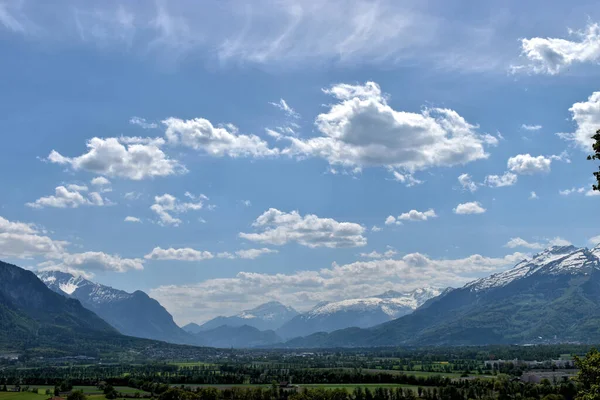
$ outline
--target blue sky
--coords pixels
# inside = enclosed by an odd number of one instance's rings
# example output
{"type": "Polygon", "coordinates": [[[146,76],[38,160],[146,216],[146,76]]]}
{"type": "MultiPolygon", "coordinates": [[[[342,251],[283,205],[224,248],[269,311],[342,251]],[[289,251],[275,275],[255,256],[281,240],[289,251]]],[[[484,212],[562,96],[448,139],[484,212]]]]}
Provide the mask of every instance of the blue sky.
{"type": "Polygon", "coordinates": [[[23,267],[59,269],[86,274],[99,282],[130,291],[141,289],[155,297],[183,324],[237,311],[274,299],[304,310],[320,301],[372,295],[391,289],[408,290],[424,286],[454,286],[508,267],[529,254],[552,244],[594,245],[599,234],[594,218],[599,198],[590,194],[594,164],[585,160],[593,131],[600,127],[600,95],[595,84],[600,76],[600,13],[594,3],[502,2],[502,6],[359,0],[323,2],[305,0],[234,2],[83,2],[62,0],[44,7],[30,0],[0,1],[0,74],[1,185],[4,189],[0,202],[0,257],[23,267]]]}

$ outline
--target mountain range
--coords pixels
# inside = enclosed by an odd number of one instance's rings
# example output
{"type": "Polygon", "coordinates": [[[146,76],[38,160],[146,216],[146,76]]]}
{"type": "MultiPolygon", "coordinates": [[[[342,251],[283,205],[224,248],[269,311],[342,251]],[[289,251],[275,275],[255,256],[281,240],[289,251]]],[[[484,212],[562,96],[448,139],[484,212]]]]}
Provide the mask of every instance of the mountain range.
{"type": "Polygon", "coordinates": [[[275,330],[299,314],[294,308],[293,308],[276,301],[272,301],[258,306],[252,309],[243,311],[236,315],[227,317],[219,316],[208,321],[201,325],[190,323],[182,328],[188,332],[197,333],[214,329],[223,326],[235,327],[248,326],[253,327],[259,330],[275,330]]]}
{"type": "Polygon", "coordinates": [[[410,313],[422,305],[427,301],[439,295],[443,291],[433,288],[422,288],[406,293],[402,293],[394,291],[388,291],[382,294],[370,297],[350,299],[334,302],[327,302],[319,304],[307,312],[296,316],[276,331],[282,338],[290,338],[308,335],[317,332],[329,332],[350,327],[368,328],[394,319],[410,313]]]}
{"type": "Polygon", "coordinates": [[[571,246],[554,246],[536,255],[531,259],[519,262],[514,268],[471,282],[461,288],[448,291],[424,304],[413,313],[368,329],[352,328],[326,333],[318,333],[286,342],[286,347],[331,347],[409,345],[457,345],[516,344],[562,342],[600,342],[600,246],[590,249],[571,246]]]}
{"type": "Polygon", "coordinates": [[[83,277],[57,271],[42,271],[37,276],[52,290],[62,295],[79,300],[84,307],[92,311],[117,330],[124,335],[183,344],[196,344],[196,340],[175,323],[171,314],[157,301],[151,298],[145,293],[141,291],[130,293],[87,280],[83,277]]]}

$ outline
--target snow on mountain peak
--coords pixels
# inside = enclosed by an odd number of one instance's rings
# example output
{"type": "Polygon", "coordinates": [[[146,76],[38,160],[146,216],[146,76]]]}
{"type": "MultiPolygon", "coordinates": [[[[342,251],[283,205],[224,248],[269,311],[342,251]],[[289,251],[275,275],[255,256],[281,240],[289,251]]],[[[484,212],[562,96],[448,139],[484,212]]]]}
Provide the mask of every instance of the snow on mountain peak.
{"type": "Polygon", "coordinates": [[[505,286],[513,281],[527,277],[536,274],[550,274],[554,275],[563,274],[574,274],[588,271],[591,268],[600,269],[600,248],[589,250],[585,248],[577,248],[571,245],[566,246],[553,246],[533,256],[532,260],[523,260],[510,269],[469,283],[465,287],[475,291],[479,291],[497,287],[505,286]]]}
{"type": "Polygon", "coordinates": [[[74,296],[75,292],[84,291],[92,302],[99,303],[105,303],[126,298],[133,296],[126,292],[96,283],[88,280],[80,276],[75,276],[71,274],[59,271],[43,271],[38,273],[38,277],[50,288],[56,291],[59,291],[70,296],[74,296]]]}
{"type": "Polygon", "coordinates": [[[245,310],[238,314],[237,313],[237,317],[245,319],[254,319],[256,318],[264,320],[274,320],[282,318],[289,314],[297,314],[296,310],[277,301],[272,301],[260,305],[254,308],[249,310],[245,310]]]}
{"type": "Polygon", "coordinates": [[[364,298],[349,299],[333,302],[319,304],[305,314],[309,318],[336,313],[337,312],[371,312],[379,310],[393,318],[398,317],[416,309],[428,300],[440,294],[442,290],[433,288],[422,288],[406,293],[402,293],[390,290],[385,292],[380,295],[364,298]]]}

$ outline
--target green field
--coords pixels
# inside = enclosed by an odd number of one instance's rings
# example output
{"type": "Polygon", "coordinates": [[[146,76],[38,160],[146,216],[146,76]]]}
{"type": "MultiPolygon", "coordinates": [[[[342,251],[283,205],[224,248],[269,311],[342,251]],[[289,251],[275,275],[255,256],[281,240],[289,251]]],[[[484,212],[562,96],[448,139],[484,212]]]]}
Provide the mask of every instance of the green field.
{"type": "Polygon", "coordinates": [[[44,400],[49,398],[49,396],[45,394],[41,394],[30,392],[0,392],[0,400],[44,400]]]}

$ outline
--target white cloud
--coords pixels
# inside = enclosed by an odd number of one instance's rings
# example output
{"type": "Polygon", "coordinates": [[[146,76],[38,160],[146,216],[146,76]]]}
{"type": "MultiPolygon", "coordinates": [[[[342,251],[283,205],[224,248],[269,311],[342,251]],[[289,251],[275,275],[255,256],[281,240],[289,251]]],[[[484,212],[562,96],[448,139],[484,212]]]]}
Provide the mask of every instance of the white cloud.
{"type": "Polygon", "coordinates": [[[459,204],[452,210],[456,214],[478,214],[485,213],[486,211],[479,202],[475,201],[471,202],[470,202],[459,204]]]}
{"type": "Polygon", "coordinates": [[[359,253],[360,257],[367,258],[378,259],[387,258],[391,258],[397,254],[396,250],[390,249],[383,252],[385,253],[380,253],[376,251],[373,251],[369,253],[359,253]]]}
{"type": "Polygon", "coordinates": [[[387,102],[387,98],[376,83],[368,82],[362,85],[337,84],[323,91],[340,101],[331,106],[327,113],[321,114],[316,118],[316,125],[322,136],[305,139],[286,137],[291,146],[281,151],[285,154],[301,156],[312,156],[326,159],[332,165],[339,165],[351,168],[361,168],[367,166],[384,166],[388,168],[410,172],[438,166],[448,166],[465,164],[488,156],[484,150],[484,137],[476,132],[477,127],[468,123],[455,111],[448,109],[425,109],[419,113],[414,113],[394,110],[387,102]]]}
{"type": "Polygon", "coordinates": [[[514,237],[516,238],[512,238],[503,246],[510,248],[523,247],[533,249],[542,249],[546,246],[544,244],[537,242],[528,242],[525,240],[519,237],[514,237]]]}
{"type": "Polygon", "coordinates": [[[179,285],[165,285],[151,290],[150,295],[160,301],[174,316],[178,323],[201,322],[217,315],[228,315],[271,300],[277,300],[295,307],[300,310],[306,310],[321,301],[335,301],[378,294],[388,290],[410,290],[425,286],[443,287],[452,286],[460,286],[476,278],[503,270],[527,257],[521,253],[516,253],[497,258],[484,257],[477,254],[458,259],[432,259],[420,253],[411,253],[396,260],[387,258],[356,262],[344,265],[333,264],[330,268],[324,268],[316,270],[303,270],[290,274],[277,273],[273,274],[246,272],[239,272],[234,277],[210,279],[198,283],[179,285]]]}
{"type": "Polygon", "coordinates": [[[517,183],[518,178],[516,174],[509,172],[505,172],[502,176],[496,175],[488,175],[485,179],[484,183],[491,187],[502,187],[511,186],[517,183]]]}
{"type": "Polygon", "coordinates": [[[44,234],[42,230],[30,223],[25,223],[16,221],[12,221],[0,216],[0,257],[29,258],[38,256],[49,257],[56,257],[65,252],[65,248],[69,243],[65,241],[60,241],[54,240],[44,234]]]}
{"type": "Polygon", "coordinates": [[[385,225],[402,225],[402,222],[396,219],[394,216],[390,215],[385,219],[385,225]]]}
{"type": "Polygon", "coordinates": [[[153,122],[147,122],[146,119],[139,117],[134,116],[129,120],[130,124],[136,125],[139,126],[144,129],[154,129],[158,128],[158,124],[157,124],[153,122]]]}
{"type": "Polygon", "coordinates": [[[401,173],[395,170],[391,169],[391,171],[394,177],[394,180],[406,184],[406,187],[410,187],[423,183],[423,181],[415,178],[412,174],[408,173],[401,173]]]}
{"type": "Polygon", "coordinates": [[[245,259],[254,259],[260,256],[265,254],[269,254],[278,253],[278,251],[276,250],[271,249],[267,248],[261,248],[257,249],[251,249],[239,250],[234,253],[240,258],[245,259]]]}
{"type": "Polygon", "coordinates": [[[163,249],[159,247],[155,247],[152,252],[144,256],[145,259],[164,260],[194,261],[201,261],[211,259],[214,257],[212,253],[208,251],[201,251],[190,248],[184,248],[174,249],[176,248],[163,249]]]}
{"type": "Polygon", "coordinates": [[[508,169],[513,172],[522,175],[531,175],[541,173],[549,173],[550,171],[552,159],[559,156],[546,157],[542,156],[533,157],[529,154],[520,154],[508,159],[507,164],[508,169]]]}
{"type": "Polygon", "coordinates": [[[123,195],[124,198],[131,201],[139,199],[142,195],[142,194],[138,192],[132,191],[133,192],[128,192],[123,195]]]}
{"type": "Polygon", "coordinates": [[[203,203],[201,201],[195,202],[182,202],[172,195],[167,193],[160,196],[155,196],[154,203],[150,208],[153,212],[155,212],[159,218],[158,223],[163,226],[168,225],[177,226],[183,221],[171,214],[178,214],[185,213],[191,210],[199,210],[203,207],[203,203]]]}
{"type": "Polygon", "coordinates": [[[240,233],[239,237],[252,241],[277,245],[283,245],[294,241],[301,245],[313,248],[318,247],[326,247],[333,248],[365,246],[368,240],[363,236],[365,228],[358,224],[349,222],[339,222],[330,218],[321,218],[312,214],[302,216],[296,211],[286,213],[274,208],[270,208],[256,219],[252,226],[263,231],[259,233],[240,233]]]}
{"type": "Polygon", "coordinates": [[[429,219],[429,218],[433,218],[437,217],[436,212],[432,209],[422,212],[413,209],[408,212],[402,214],[397,218],[398,220],[421,221],[425,221],[429,219]]]}
{"type": "Polygon", "coordinates": [[[529,131],[537,131],[541,129],[542,129],[542,125],[534,125],[522,124],[520,128],[529,131]]]}
{"type": "Polygon", "coordinates": [[[592,237],[588,240],[591,245],[595,247],[596,246],[600,244],[600,235],[599,235],[592,237]]]}
{"type": "Polygon", "coordinates": [[[575,103],[569,110],[572,114],[572,119],[576,125],[576,130],[572,133],[558,133],[561,138],[574,142],[581,150],[588,152],[592,152],[593,139],[591,138],[600,127],[600,91],[591,94],[586,101],[575,103]]]}
{"type": "Polygon", "coordinates": [[[100,176],[98,177],[96,177],[91,180],[91,184],[95,186],[107,186],[111,184],[111,183],[107,178],[100,176]]]}
{"type": "Polygon", "coordinates": [[[600,191],[595,191],[591,188],[591,184],[590,187],[582,187],[576,188],[574,187],[569,189],[561,190],[560,189],[559,194],[564,196],[568,196],[572,194],[585,194],[585,196],[598,196],[600,195],[600,191]]]}
{"type": "Polygon", "coordinates": [[[168,142],[172,145],[182,145],[197,150],[201,150],[209,155],[219,157],[223,156],[238,157],[256,157],[275,156],[279,154],[279,150],[275,148],[270,148],[267,142],[255,135],[250,135],[238,134],[236,126],[228,125],[220,127],[213,126],[211,122],[202,118],[197,118],[188,120],[184,120],[176,118],[168,118],[162,122],[166,127],[166,137],[168,142]]]}
{"type": "Polygon", "coordinates": [[[276,102],[272,102],[268,103],[270,104],[284,112],[288,117],[295,118],[295,119],[300,118],[300,115],[291,107],[288,104],[282,97],[279,102],[275,103],[276,102]]]}
{"type": "Polygon", "coordinates": [[[463,189],[463,190],[467,190],[471,192],[475,192],[478,188],[477,184],[473,181],[470,175],[466,173],[464,173],[458,176],[458,180],[463,189]]]}
{"type": "Polygon", "coordinates": [[[140,218],[135,217],[131,216],[127,216],[124,220],[125,222],[140,223],[142,222],[140,218]]]}
{"type": "Polygon", "coordinates": [[[57,208],[76,208],[80,206],[101,206],[113,204],[109,200],[105,199],[97,192],[91,192],[85,196],[80,192],[89,190],[85,186],[69,185],[68,187],[60,186],[56,187],[54,195],[39,198],[33,202],[26,203],[27,206],[34,208],[54,207],[57,208]]]}
{"type": "Polygon", "coordinates": [[[371,229],[372,232],[379,232],[383,229],[381,227],[374,225],[371,229]]]}
{"type": "Polygon", "coordinates": [[[539,199],[539,197],[536,193],[535,191],[531,191],[530,194],[529,199],[532,200],[539,199]]]}
{"type": "Polygon", "coordinates": [[[43,270],[65,270],[102,271],[125,272],[131,270],[144,270],[144,260],[136,258],[133,259],[123,258],[118,255],[113,255],[100,252],[91,252],[77,253],[72,254],[66,253],[62,254],[58,260],[49,261],[41,264],[43,270]]]}
{"type": "Polygon", "coordinates": [[[535,37],[521,40],[522,56],[527,59],[528,64],[519,66],[511,67],[514,72],[524,70],[532,73],[553,75],[557,74],[573,64],[582,63],[597,63],[600,59],[600,27],[596,24],[589,24],[584,31],[571,31],[570,34],[576,38],[573,41],[565,39],[535,37]]]}
{"type": "Polygon", "coordinates": [[[244,205],[246,207],[250,207],[252,204],[250,200],[243,200],[241,201],[242,205],[244,205]]]}
{"type": "Polygon", "coordinates": [[[53,149],[48,157],[48,161],[63,165],[68,165],[75,170],[84,170],[103,175],[138,180],[160,176],[166,176],[186,172],[185,168],[176,161],[168,158],[160,148],[160,143],[154,139],[153,143],[141,144],[139,138],[99,138],[95,137],[87,142],[88,152],[78,157],[65,157],[53,149]]]}
{"type": "MultiPolygon", "coordinates": [[[[147,259],[162,260],[197,261],[213,259],[215,255],[208,251],[201,251],[190,248],[184,248],[174,249],[176,248],[163,249],[159,247],[155,247],[151,252],[143,257],[147,259]]],[[[268,254],[278,253],[277,250],[266,248],[259,248],[257,249],[246,249],[235,251],[234,253],[226,252],[217,253],[216,256],[218,258],[234,259],[238,258],[243,259],[255,259],[263,255],[268,254]]]]}
{"type": "Polygon", "coordinates": [[[575,188],[574,187],[570,189],[560,190],[559,193],[560,195],[567,196],[574,193],[584,193],[585,191],[585,187],[575,188]]]}
{"type": "Polygon", "coordinates": [[[567,240],[560,237],[556,237],[554,238],[549,240],[548,242],[550,246],[568,246],[572,244],[571,242],[567,240]]]}
{"type": "Polygon", "coordinates": [[[88,191],[88,187],[84,185],[70,184],[69,184],[65,187],[69,190],[79,192],[84,192],[88,191]]]}

